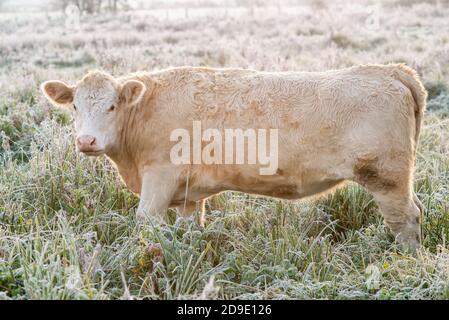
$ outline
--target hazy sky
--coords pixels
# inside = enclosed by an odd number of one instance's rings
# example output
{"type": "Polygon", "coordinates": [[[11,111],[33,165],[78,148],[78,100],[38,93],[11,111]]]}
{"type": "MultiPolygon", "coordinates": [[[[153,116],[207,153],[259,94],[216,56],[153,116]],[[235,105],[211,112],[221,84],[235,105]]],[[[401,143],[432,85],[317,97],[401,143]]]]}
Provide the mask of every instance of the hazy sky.
{"type": "MultiPolygon", "coordinates": [[[[36,10],[45,8],[46,6],[49,2],[49,0],[0,0],[0,2],[3,2],[3,6],[9,10],[17,9],[18,10],[36,10]]],[[[169,2],[176,3],[174,2],[179,3],[185,1],[192,1],[190,0],[164,0],[164,2],[171,3],[169,2]]],[[[130,0],[129,3],[139,3],[142,1],[140,0],[130,0]]],[[[212,3],[221,2],[218,0],[208,0],[212,3]]]]}
{"type": "MultiPolygon", "coordinates": [[[[3,6],[5,9],[22,11],[23,10],[27,11],[29,10],[33,11],[41,9],[43,9],[47,6],[50,1],[48,0],[0,0],[0,2],[3,2],[3,6]]],[[[184,0],[163,0],[166,2],[181,2],[184,0]]],[[[138,3],[141,1],[139,0],[131,0],[130,3],[138,3]]],[[[213,2],[214,0],[210,1],[213,2]]]]}

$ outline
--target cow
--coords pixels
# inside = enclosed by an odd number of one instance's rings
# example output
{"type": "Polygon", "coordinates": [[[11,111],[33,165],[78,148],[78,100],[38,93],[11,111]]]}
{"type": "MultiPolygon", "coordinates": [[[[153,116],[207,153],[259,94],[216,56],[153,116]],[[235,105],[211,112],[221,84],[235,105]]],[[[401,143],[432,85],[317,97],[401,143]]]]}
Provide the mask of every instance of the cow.
{"type": "MultiPolygon", "coordinates": [[[[206,199],[221,192],[230,190],[277,198],[293,200],[325,193],[349,181],[360,184],[372,195],[379,207],[385,222],[398,242],[417,249],[421,241],[422,206],[413,190],[413,178],[415,157],[422,119],[426,106],[427,93],[414,70],[403,64],[376,65],[371,64],[321,72],[265,72],[235,68],[177,67],[156,71],[143,71],[120,77],[114,77],[102,71],[91,71],[73,86],[54,80],[42,83],[41,88],[45,96],[53,105],[72,109],[76,131],[76,150],[89,156],[106,155],[117,169],[123,181],[130,190],[140,196],[136,217],[162,222],[168,208],[176,208],[183,217],[197,213],[203,226],[206,199]],[[202,128],[222,132],[228,128],[278,130],[277,169],[270,174],[260,174],[261,163],[197,163],[190,161],[175,163],[171,157],[175,144],[172,135],[177,130],[192,134],[194,121],[201,123],[202,128]]],[[[244,144],[249,147],[246,138],[244,144]]]]}

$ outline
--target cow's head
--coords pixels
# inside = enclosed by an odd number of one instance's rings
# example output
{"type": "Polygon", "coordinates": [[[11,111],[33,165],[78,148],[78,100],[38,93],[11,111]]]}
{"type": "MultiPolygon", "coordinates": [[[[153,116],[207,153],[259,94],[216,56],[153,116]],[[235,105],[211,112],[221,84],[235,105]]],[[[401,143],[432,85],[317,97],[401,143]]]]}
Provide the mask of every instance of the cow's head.
{"type": "Polygon", "coordinates": [[[117,146],[120,131],[123,125],[124,113],[129,112],[129,108],[140,102],[146,90],[146,86],[143,82],[135,80],[119,81],[107,74],[97,71],[89,73],[80,81],[74,86],[70,86],[60,81],[48,81],[42,84],[41,88],[44,94],[51,103],[57,106],[71,108],[74,115],[76,131],[76,140],[75,142],[77,151],[93,156],[100,155],[112,150],[117,146]]]}

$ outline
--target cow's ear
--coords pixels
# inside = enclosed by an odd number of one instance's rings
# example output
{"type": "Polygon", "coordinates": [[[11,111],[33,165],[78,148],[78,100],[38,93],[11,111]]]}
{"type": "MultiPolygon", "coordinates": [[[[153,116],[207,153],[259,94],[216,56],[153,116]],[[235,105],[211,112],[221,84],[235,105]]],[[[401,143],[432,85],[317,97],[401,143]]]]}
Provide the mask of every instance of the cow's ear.
{"type": "Polygon", "coordinates": [[[126,104],[131,106],[136,104],[140,102],[142,99],[147,89],[145,84],[143,82],[136,80],[127,80],[122,86],[120,94],[120,101],[124,102],[126,104]]]}
{"type": "Polygon", "coordinates": [[[52,80],[53,81],[47,81],[42,84],[41,89],[44,94],[49,101],[53,104],[57,106],[65,106],[71,104],[73,101],[73,87],[65,84],[64,82],[52,80]]]}

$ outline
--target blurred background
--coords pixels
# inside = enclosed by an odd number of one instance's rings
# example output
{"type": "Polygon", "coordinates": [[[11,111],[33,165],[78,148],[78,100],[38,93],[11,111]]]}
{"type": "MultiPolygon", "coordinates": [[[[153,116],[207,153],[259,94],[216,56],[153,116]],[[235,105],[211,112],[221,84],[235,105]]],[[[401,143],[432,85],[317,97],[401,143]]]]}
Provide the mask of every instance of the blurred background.
{"type": "Polygon", "coordinates": [[[416,1],[412,0],[355,1],[295,0],[264,1],[260,0],[167,0],[163,1],[113,0],[50,0],[46,1],[28,0],[0,0],[0,68],[10,67],[17,63],[29,64],[38,69],[52,67],[57,69],[98,67],[117,72],[188,64],[192,65],[233,66],[280,70],[320,70],[370,62],[383,63],[394,61],[407,63],[432,78],[446,77],[448,65],[449,0],[416,1]]]}
{"type": "Polygon", "coordinates": [[[11,66],[18,62],[31,64],[35,67],[77,67],[83,69],[96,66],[112,71],[125,72],[141,68],[146,69],[171,65],[185,65],[236,66],[260,69],[289,70],[320,70],[370,62],[382,63],[393,62],[405,62],[431,78],[440,78],[447,74],[448,60],[449,0],[429,0],[425,1],[405,0],[362,1],[290,0],[267,1],[257,0],[160,0],[156,1],[122,0],[54,0],[43,1],[31,0],[0,0],[0,48],[2,55],[0,67],[11,66]]]}

